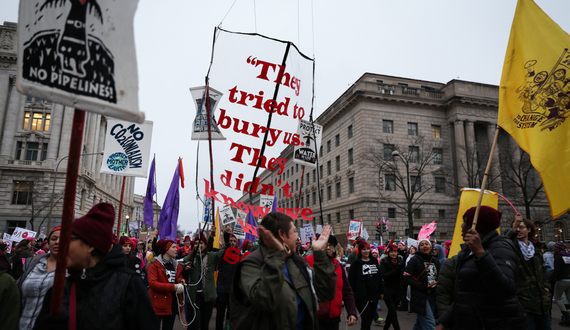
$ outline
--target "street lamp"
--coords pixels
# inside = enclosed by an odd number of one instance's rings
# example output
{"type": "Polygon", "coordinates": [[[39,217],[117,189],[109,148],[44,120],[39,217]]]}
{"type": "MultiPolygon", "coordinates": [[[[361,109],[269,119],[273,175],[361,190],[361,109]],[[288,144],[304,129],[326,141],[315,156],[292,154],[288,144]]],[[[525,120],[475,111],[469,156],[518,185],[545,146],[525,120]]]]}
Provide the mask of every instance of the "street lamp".
{"type": "MultiPolygon", "coordinates": [[[[65,159],[69,157],[69,155],[68,155],[59,160],[59,162],[58,162],[55,170],[53,184],[51,197],[50,202],[50,209],[48,222],[47,229],[47,233],[49,233],[51,229],[51,225],[53,206],[53,202],[55,187],[58,170],[58,168],[61,162],[65,159]]],[[[98,152],[100,153],[95,153],[81,154],[80,157],[82,156],[95,155],[103,155],[103,152],[98,152]]]]}
{"type": "Polygon", "coordinates": [[[130,227],[129,223],[130,215],[127,214],[125,218],[126,218],[126,226],[125,231],[127,234],[127,236],[130,236],[130,227]]]}
{"type": "Polygon", "coordinates": [[[400,157],[400,158],[404,164],[406,169],[407,191],[403,191],[408,205],[407,211],[408,209],[408,219],[409,233],[409,237],[413,237],[413,217],[410,211],[412,208],[412,196],[410,188],[410,179],[409,162],[404,159],[397,150],[394,150],[391,155],[394,160],[394,156],[400,157]]]}

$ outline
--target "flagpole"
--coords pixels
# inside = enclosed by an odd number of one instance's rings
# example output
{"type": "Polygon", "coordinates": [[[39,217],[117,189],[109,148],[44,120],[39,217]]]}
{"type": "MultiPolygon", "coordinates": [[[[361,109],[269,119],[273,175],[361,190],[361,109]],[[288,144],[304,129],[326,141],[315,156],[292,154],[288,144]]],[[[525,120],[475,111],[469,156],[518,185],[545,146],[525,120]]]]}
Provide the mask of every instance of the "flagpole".
{"type": "Polygon", "coordinates": [[[124,190],[125,186],[126,176],[123,176],[122,185],[121,191],[119,208],[118,215],[117,231],[116,242],[118,242],[121,235],[120,229],[121,219],[122,210],[123,202],[124,190]]]}
{"type": "Polygon", "coordinates": [[[68,164],[66,178],[61,226],[59,250],[56,266],[53,284],[53,292],[50,311],[50,315],[60,315],[61,311],[64,287],[67,264],[67,258],[71,236],[71,230],[74,212],[79,163],[82,145],[82,139],[84,130],[85,116],[85,111],[75,108],[74,113],[71,135],[68,164]]]}
{"type": "MultiPolygon", "coordinates": [[[[299,188],[299,195],[297,201],[297,208],[301,207],[300,206],[300,201],[302,193],[303,181],[305,170],[305,165],[302,166],[301,184],[299,188]]],[[[298,219],[295,219],[295,227],[297,227],[297,223],[298,219]]],[[[315,148],[316,150],[316,145],[315,148]]]]}
{"type": "Polygon", "coordinates": [[[484,193],[488,176],[490,169],[494,153],[497,143],[500,128],[498,124],[496,129],[494,138],[489,157],[486,169],[481,186],[480,193],[475,212],[472,227],[472,229],[476,229],[480,208],[484,193]]]}
{"type": "MultiPolygon", "coordinates": [[[[152,197],[154,198],[156,203],[158,204],[158,197],[157,199],[158,193],[157,187],[156,172],[156,167],[155,154],[153,154],[153,158],[155,169],[154,174],[153,172],[154,177],[155,193],[156,194],[152,197]]],[[[153,225],[150,227],[154,227],[154,203],[153,202],[152,208],[153,210],[152,215],[153,222],[152,220],[153,225]]],[[[158,226],[158,219],[157,221],[157,228],[158,226]]]]}

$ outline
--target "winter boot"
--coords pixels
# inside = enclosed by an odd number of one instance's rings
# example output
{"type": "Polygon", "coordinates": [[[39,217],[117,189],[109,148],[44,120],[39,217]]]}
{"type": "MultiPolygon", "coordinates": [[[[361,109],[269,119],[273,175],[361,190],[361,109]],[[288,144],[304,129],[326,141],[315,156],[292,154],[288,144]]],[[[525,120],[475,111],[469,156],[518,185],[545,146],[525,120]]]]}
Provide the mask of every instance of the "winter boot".
{"type": "Polygon", "coordinates": [[[563,314],[561,322],[559,322],[559,325],[566,326],[570,327],[570,313],[567,311],[563,311],[562,314],[563,314]]]}

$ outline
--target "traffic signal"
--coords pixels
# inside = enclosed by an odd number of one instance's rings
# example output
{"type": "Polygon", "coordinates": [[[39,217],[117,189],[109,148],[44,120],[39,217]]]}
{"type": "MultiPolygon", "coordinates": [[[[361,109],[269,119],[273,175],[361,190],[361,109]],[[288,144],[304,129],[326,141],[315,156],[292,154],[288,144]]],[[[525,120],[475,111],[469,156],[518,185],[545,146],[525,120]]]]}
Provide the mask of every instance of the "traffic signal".
{"type": "Polygon", "coordinates": [[[376,225],[376,230],[378,233],[382,233],[382,228],[384,228],[379,225],[381,224],[377,222],[376,225]]]}
{"type": "Polygon", "coordinates": [[[382,223],[382,229],[385,233],[387,230],[386,223],[382,223]]]}

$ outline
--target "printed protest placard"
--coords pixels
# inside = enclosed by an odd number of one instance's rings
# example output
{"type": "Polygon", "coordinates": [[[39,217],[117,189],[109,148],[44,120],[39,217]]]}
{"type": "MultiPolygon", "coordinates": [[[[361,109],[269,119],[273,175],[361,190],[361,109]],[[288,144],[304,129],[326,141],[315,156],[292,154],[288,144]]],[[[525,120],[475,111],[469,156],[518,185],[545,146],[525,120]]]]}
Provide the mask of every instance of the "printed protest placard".
{"type": "Polygon", "coordinates": [[[321,144],[322,126],[302,119],[300,120],[297,132],[301,140],[300,144],[295,146],[293,162],[314,168],[316,167],[317,157],[317,153],[321,144]]]}
{"type": "Polygon", "coordinates": [[[213,221],[212,199],[210,198],[205,198],[204,210],[203,212],[202,221],[205,223],[212,223],[213,221]]]}
{"type": "Polygon", "coordinates": [[[362,229],[362,221],[360,220],[350,220],[347,235],[347,239],[350,240],[355,240],[356,238],[357,237],[361,235],[362,229]]]}
{"type": "Polygon", "coordinates": [[[234,216],[233,212],[230,206],[228,205],[226,205],[220,210],[220,214],[222,225],[225,226],[235,222],[236,220],[234,216]]]}
{"type": "Polygon", "coordinates": [[[311,240],[315,235],[314,229],[312,225],[310,224],[304,224],[303,227],[305,231],[305,234],[307,238],[307,242],[308,240],[310,242],[311,240]]]}
{"type": "Polygon", "coordinates": [[[105,146],[102,164],[101,165],[101,173],[107,173],[117,175],[126,176],[147,177],[148,168],[150,160],[150,150],[152,135],[153,121],[145,121],[143,124],[107,119],[107,131],[105,137],[105,146]]]}
{"type": "Polygon", "coordinates": [[[133,21],[138,1],[96,0],[98,1],[20,1],[18,25],[18,69],[17,88],[20,93],[108,116],[140,123],[144,122],[144,114],[139,111],[138,98],[138,79],[136,55],[134,42],[133,21]]]}
{"type": "Polygon", "coordinates": [[[12,235],[11,236],[11,240],[14,242],[19,242],[24,239],[30,239],[35,237],[37,233],[33,231],[28,230],[24,228],[16,227],[12,235]]]}
{"type": "Polygon", "coordinates": [[[365,240],[368,240],[370,236],[369,235],[366,228],[363,228],[362,233],[361,237],[362,236],[365,240]]]}
{"type": "Polygon", "coordinates": [[[260,206],[262,207],[269,208],[270,210],[272,209],[275,196],[269,195],[260,195],[260,206]]]}
{"type": "MultiPolygon", "coordinates": [[[[190,88],[191,93],[196,105],[196,116],[194,120],[191,140],[208,140],[208,118],[207,113],[206,90],[206,86],[190,88]]],[[[222,134],[215,120],[214,112],[219,101],[223,94],[213,88],[209,87],[208,92],[210,111],[211,140],[225,140],[225,138],[222,134]]]]}
{"type": "Polygon", "coordinates": [[[7,250],[10,254],[11,253],[12,245],[11,235],[4,233],[3,236],[3,241],[7,246],[7,250]]]}

